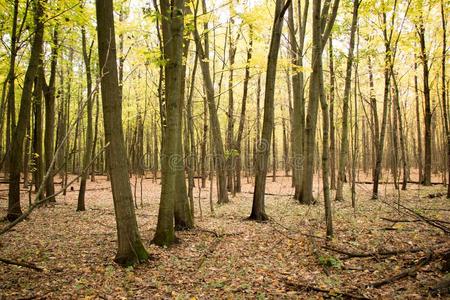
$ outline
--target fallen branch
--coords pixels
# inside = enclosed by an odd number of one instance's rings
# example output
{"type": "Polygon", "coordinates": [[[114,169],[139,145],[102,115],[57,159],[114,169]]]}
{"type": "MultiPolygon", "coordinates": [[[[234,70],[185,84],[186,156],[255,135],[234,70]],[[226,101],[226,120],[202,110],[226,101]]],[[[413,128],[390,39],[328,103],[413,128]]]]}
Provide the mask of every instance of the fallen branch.
{"type": "Polygon", "coordinates": [[[425,257],[420,259],[417,264],[412,267],[406,269],[397,274],[382,280],[370,284],[368,285],[374,288],[379,288],[387,284],[391,283],[408,276],[412,276],[416,274],[422,267],[428,264],[432,260],[433,254],[432,252],[428,252],[430,253],[425,257]]]}
{"type": "Polygon", "coordinates": [[[292,290],[308,292],[314,291],[316,292],[325,293],[331,296],[338,296],[350,299],[366,299],[364,300],[370,299],[370,298],[350,292],[341,291],[326,289],[311,285],[310,284],[296,283],[286,280],[285,282],[287,287],[292,290]]]}
{"type": "Polygon", "coordinates": [[[39,272],[43,272],[45,270],[39,267],[34,264],[23,262],[15,261],[3,258],[0,258],[0,262],[2,262],[6,264],[19,266],[35,270],[39,272]]]}

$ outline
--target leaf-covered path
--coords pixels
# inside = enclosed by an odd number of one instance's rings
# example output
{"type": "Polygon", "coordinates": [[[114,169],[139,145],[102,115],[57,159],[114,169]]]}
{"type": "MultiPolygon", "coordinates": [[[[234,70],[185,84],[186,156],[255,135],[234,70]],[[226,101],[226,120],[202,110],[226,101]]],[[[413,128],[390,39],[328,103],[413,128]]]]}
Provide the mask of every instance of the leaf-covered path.
{"type": "MultiPolygon", "coordinates": [[[[231,199],[231,204],[215,207],[215,216],[211,215],[209,208],[209,190],[204,188],[201,193],[202,218],[198,203],[199,189],[195,187],[196,230],[176,233],[181,243],[167,250],[150,244],[156,224],[160,185],[147,178],[143,185],[143,206],[137,209],[140,232],[152,257],[151,261],[133,268],[121,268],[113,263],[116,245],[115,225],[111,193],[104,177],[98,177],[95,183],[88,182],[87,212],[76,212],[77,188],[58,198],[55,205],[37,209],[28,219],[0,238],[0,258],[30,263],[42,268],[43,272],[0,262],[0,299],[30,298],[94,298],[106,299],[129,298],[146,299],[150,298],[203,299],[231,298],[274,299],[322,298],[327,296],[356,297],[375,299],[397,298],[404,299],[417,299],[430,295],[431,289],[445,275],[442,271],[442,253],[450,249],[449,237],[443,231],[414,218],[402,208],[396,213],[398,194],[387,188],[387,195],[378,201],[370,200],[370,185],[359,185],[357,191],[358,209],[354,213],[349,200],[334,204],[335,238],[327,243],[324,238],[323,205],[307,206],[298,205],[289,197],[292,192],[289,178],[278,178],[276,183],[268,182],[266,201],[270,222],[258,223],[245,220],[250,211],[252,184],[244,184],[243,193],[231,199]],[[373,283],[386,279],[416,265],[431,252],[433,259],[418,268],[418,272],[373,289],[373,283]],[[355,253],[376,253],[367,257],[350,258],[329,248],[355,253]],[[407,252],[391,255],[377,255],[385,251],[407,252]]],[[[444,197],[427,198],[428,194],[442,192],[443,188],[439,186],[425,189],[410,185],[409,190],[400,194],[401,204],[450,227],[450,205],[444,197]]],[[[0,185],[0,215],[6,215],[6,185],[0,185]]],[[[137,201],[140,207],[140,188],[138,180],[137,201]]]]}

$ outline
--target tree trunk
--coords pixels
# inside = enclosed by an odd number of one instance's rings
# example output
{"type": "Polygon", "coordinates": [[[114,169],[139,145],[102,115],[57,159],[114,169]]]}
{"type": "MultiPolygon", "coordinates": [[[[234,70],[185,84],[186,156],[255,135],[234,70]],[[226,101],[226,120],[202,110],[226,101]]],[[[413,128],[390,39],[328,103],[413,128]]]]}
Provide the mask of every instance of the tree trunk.
{"type": "Polygon", "coordinates": [[[35,30],[30,55],[28,67],[25,75],[22,92],[19,116],[17,126],[14,128],[11,148],[9,168],[10,174],[10,179],[8,199],[8,206],[7,219],[12,222],[22,214],[20,202],[20,175],[23,150],[23,144],[30,117],[30,112],[33,84],[37,74],[39,67],[43,44],[44,25],[42,20],[44,15],[43,4],[40,0],[35,1],[34,14],[35,30]]]}
{"type": "Polygon", "coordinates": [[[295,36],[294,13],[292,5],[289,9],[288,23],[289,33],[289,37],[291,57],[292,63],[299,69],[294,69],[292,77],[293,107],[292,130],[291,144],[292,152],[292,159],[293,179],[295,191],[294,198],[299,201],[302,182],[303,160],[304,143],[305,121],[304,80],[303,67],[303,59],[307,17],[308,17],[309,0],[306,0],[302,12],[301,1],[298,1],[298,31],[299,35],[298,42],[295,36]]]}
{"type": "Polygon", "coordinates": [[[275,8],[275,17],[273,25],[268,57],[267,64],[267,68],[265,85],[264,106],[264,115],[262,132],[256,155],[256,175],[252,209],[249,219],[260,221],[266,221],[268,217],[265,212],[265,207],[264,203],[266,179],[268,168],[268,164],[271,142],[274,126],[274,98],[276,75],[276,70],[281,36],[285,13],[292,1],[277,0],[275,8]]]}
{"type": "Polygon", "coordinates": [[[136,217],[133,205],[133,198],[130,185],[128,178],[128,170],[122,125],[122,99],[120,98],[117,71],[115,36],[113,10],[113,5],[112,0],[96,0],[97,27],[99,60],[102,72],[101,77],[101,87],[105,135],[107,146],[108,157],[107,161],[111,182],[117,227],[118,241],[118,248],[115,259],[118,264],[127,266],[144,261],[148,258],[148,254],[141,241],[137,225],[136,217]]]}
{"type": "Polygon", "coordinates": [[[336,17],[339,4],[339,0],[334,1],[331,14],[329,14],[331,0],[326,0],[321,10],[321,1],[313,0],[312,45],[312,72],[310,78],[308,111],[306,116],[304,144],[302,166],[303,164],[302,177],[302,183],[298,199],[300,203],[311,204],[315,202],[313,195],[313,186],[314,168],[316,149],[316,132],[318,109],[320,98],[320,85],[322,58],[322,53],[329,36],[336,17]]]}
{"type": "MultiPolygon", "coordinates": [[[[58,50],[58,32],[55,26],[52,39],[51,62],[51,66],[49,84],[46,83],[44,72],[41,75],[45,100],[45,134],[44,138],[45,160],[46,172],[52,162],[54,154],[54,133],[55,123],[54,119],[55,111],[55,91],[56,73],[58,50]]],[[[49,197],[48,202],[56,202],[54,195],[55,194],[53,176],[53,169],[45,183],[46,197],[49,197]]]]}
{"type": "MultiPolygon", "coordinates": [[[[217,113],[217,107],[215,102],[214,89],[209,67],[209,57],[205,54],[207,53],[203,48],[197,28],[195,28],[194,33],[195,41],[200,60],[200,64],[202,72],[208,105],[211,127],[214,143],[215,150],[213,151],[215,157],[217,169],[217,178],[219,187],[218,192],[218,204],[229,203],[227,192],[226,175],[226,165],[224,148],[221,134],[220,125],[217,113]]],[[[208,49],[209,45],[205,42],[205,49],[208,49]]]]}
{"type": "Polygon", "coordinates": [[[446,26],[445,5],[443,0],[441,0],[440,4],[441,8],[441,19],[443,32],[442,43],[442,57],[441,64],[442,72],[441,76],[442,86],[441,85],[442,93],[442,107],[444,119],[444,124],[446,140],[447,152],[447,173],[448,171],[447,180],[447,199],[450,199],[450,133],[448,115],[448,107],[446,85],[447,84],[446,79],[446,50],[447,52],[446,43],[446,26]]]}
{"type": "MultiPolygon", "coordinates": [[[[32,141],[33,163],[34,169],[33,174],[33,178],[35,187],[35,191],[38,191],[40,186],[43,182],[44,172],[45,167],[44,164],[43,139],[42,102],[42,88],[43,84],[42,79],[37,73],[34,82],[33,100],[34,122],[33,137],[32,141]]],[[[43,61],[40,60],[38,69],[42,68],[43,61]]],[[[41,195],[39,195],[38,198],[39,200],[41,195]]]]}
{"type": "Polygon", "coordinates": [[[330,100],[329,108],[330,128],[330,148],[329,152],[330,160],[330,175],[331,173],[330,182],[331,186],[329,187],[333,190],[337,189],[336,188],[336,152],[335,129],[334,113],[335,91],[335,83],[334,62],[333,45],[332,41],[334,41],[330,35],[329,46],[329,59],[330,87],[330,96],[329,94],[330,100]]]}
{"type": "Polygon", "coordinates": [[[241,151],[242,147],[242,138],[244,129],[246,112],[246,107],[248,95],[248,85],[250,78],[250,63],[252,58],[253,44],[253,30],[250,25],[249,42],[247,52],[247,56],[243,86],[243,93],[242,100],[240,117],[239,126],[235,143],[235,148],[237,152],[236,163],[235,172],[236,170],[234,185],[234,193],[241,193],[241,181],[242,159],[242,155],[241,151]]]}
{"type": "Polygon", "coordinates": [[[349,102],[351,87],[353,62],[355,41],[355,36],[358,18],[359,0],[355,0],[353,4],[353,10],[351,27],[350,34],[350,38],[348,54],[347,59],[345,83],[343,101],[342,124],[341,142],[339,156],[338,177],[336,195],[335,201],[344,201],[343,190],[343,186],[345,179],[345,173],[349,151],[348,131],[349,115],[349,102]]]}
{"type": "MultiPolygon", "coordinates": [[[[163,16],[161,25],[162,31],[163,54],[167,62],[164,69],[164,74],[166,126],[164,130],[164,139],[162,145],[161,166],[161,179],[162,185],[157,227],[153,242],[160,246],[168,246],[176,242],[174,220],[175,216],[176,204],[180,197],[185,197],[187,201],[185,181],[184,177],[179,176],[179,172],[184,171],[183,159],[181,155],[181,116],[182,118],[180,105],[183,103],[184,88],[183,55],[183,28],[184,0],[178,0],[172,5],[166,0],[160,0],[161,12],[163,16]],[[181,178],[184,182],[179,182],[181,178]],[[184,190],[180,185],[184,185],[184,190]]],[[[189,208],[186,213],[190,215],[189,208]]],[[[183,211],[183,208],[177,207],[183,211]]]]}
{"type": "Polygon", "coordinates": [[[93,109],[92,88],[92,82],[91,65],[90,67],[91,60],[92,46],[90,47],[88,52],[86,37],[86,31],[83,26],[81,30],[82,40],[82,44],[83,60],[85,65],[86,77],[87,97],[86,101],[87,111],[87,123],[86,134],[85,151],[83,161],[83,172],[81,177],[80,188],[78,198],[77,211],[85,211],[85,199],[86,183],[89,172],[88,167],[91,159],[92,149],[92,113],[93,109]]]}
{"type": "Polygon", "coordinates": [[[417,33],[419,38],[420,46],[420,59],[422,64],[423,70],[423,90],[425,107],[424,124],[425,128],[424,141],[425,148],[424,159],[424,173],[423,184],[427,186],[431,185],[431,162],[432,130],[432,114],[430,93],[429,80],[429,74],[428,57],[426,52],[425,29],[423,21],[421,16],[419,23],[416,25],[417,33]]]}

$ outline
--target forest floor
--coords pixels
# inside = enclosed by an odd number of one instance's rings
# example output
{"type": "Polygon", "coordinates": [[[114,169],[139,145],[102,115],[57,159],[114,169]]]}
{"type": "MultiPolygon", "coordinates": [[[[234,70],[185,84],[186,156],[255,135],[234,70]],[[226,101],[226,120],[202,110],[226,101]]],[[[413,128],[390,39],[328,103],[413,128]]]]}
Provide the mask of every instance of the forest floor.
{"type": "MultiPolygon", "coordinates": [[[[333,202],[335,237],[330,241],[325,240],[324,211],[322,202],[313,206],[298,205],[292,198],[291,178],[281,177],[274,184],[269,177],[267,186],[266,211],[271,219],[264,224],[245,220],[250,213],[252,198],[252,184],[243,179],[243,193],[231,198],[230,204],[214,206],[215,214],[210,213],[208,188],[200,190],[202,216],[198,204],[199,189],[195,188],[196,229],[177,233],[181,243],[167,249],[152,245],[151,241],[156,225],[159,201],[160,185],[149,179],[144,180],[142,206],[138,181],[137,213],[140,233],[153,259],[136,267],[122,268],[113,263],[116,246],[115,220],[109,182],[103,177],[97,177],[96,183],[88,182],[86,200],[87,212],[75,212],[79,185],[65,195],[58,196],[56,204],[37,209],[23,222],[0,238],[0,258],[30,263],[42,269],[41,271],[0,262],[0,299],[49,299],[60,298],[115,299],[125,298],[150,299],[170,298],[177,299],[297,299],[348,298],[373,299],[419,299],[432,297],[432,287],[447,275],[442,271],[443,253],[450,249],[449,235],[429,223],[450,227],[450,202],[442,195],[430,199],[429,194],[444,192],[442,184],[427,188],[411,185],[399,194],[390,186],[381,186],[382,194],[378,200],[370,200],[372,185],[357,185],[357,210],[352,209],[349,190],[345,202],[333,202]],[[393,276],[406,271],[405,278],[389,280],[393,276]],[[388,278],[387,283],[375,288],[377,282],[388,278]],[[427,223],[414,213],[426,216],[427,223]],[[401,253],[382,253],[387,251],[398,251],[401,253]],[[349,257],[355,255],[368,257],[349,257]]],[[[0,217],[6,214],[7,186],[3,183],[0,187],[0,217]]],[[[23,199],[29,199],[24,189],[23,199]]],[[[0,228],[8,223],[1,221],[0,228]]]]}

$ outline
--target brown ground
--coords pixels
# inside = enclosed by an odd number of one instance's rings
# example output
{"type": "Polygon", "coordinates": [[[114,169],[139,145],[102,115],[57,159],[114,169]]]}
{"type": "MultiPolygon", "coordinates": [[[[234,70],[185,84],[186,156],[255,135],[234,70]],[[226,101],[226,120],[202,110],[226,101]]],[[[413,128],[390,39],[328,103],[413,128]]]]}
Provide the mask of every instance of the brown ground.
{"type": "MultiPolygon", "coordinates": [[[[109,184],[104,177],[98,177],[96,183],[88,182],[87,201],[87,212],[75,213],[78,185],[65,196],[58,196],[56,205],[38,209],[25,221],[0,238],[0,258],[33,263],[45,270],[41,272],[0,262],[0,299],[27,298],[99,298],[114,299],[121,298],[156,299],[163,298],[186,299],[248,298],[257,299],[295,299],[304,298],[321,299],[329,294],[293,286],[298,283],[332,291],[329,295],[339,297],[341,291],[373,299],[417,299],[430,297],[429,288],[445,275],[440,271],[442,260],[433,258],[450,246],[450,241],[443,231],[421,222],[393,223],[380,218],[415,219],[410,216],[396,212],[397,192],[393,192],[392,186],[381,186],[382,196],[378,201],[370,200],[371,185],[357,185],[357,210],[353,211],[348,193],[346,202],[334,203],[335,237],[328,245],[355,252],[368,252],[417,248],[429,249],[434,247],[432,261],[421,268],[418,273],[378,288],[366,287],[372,283],[394,275],[411,266],[430,254],[426,251],[384,257],[352,258],[323,248],[325,240],[307,235],[324,236],[323,205],[303,206],[291,200],[290,178],[278,178],[275,184],[268,178],[267,192],[274,194],[266,197],[267,212],[273,220],[263,224],[243,220],[250,214],[252,185],[243,180],[243,193],[231,199],[231,204],[215,207],[215,216],[210,213],[208,188],[201,191],[202,218],[198,206],[199,190],[195,189],[196,230],[177,233],[182,243],[167,250],[150,244],[155,229],[160,187],[147,178],[143,186],[143,207],[136,210],[142,238],[154,259],[134,268],[120,268],[112,262],[116,245],[114,214],[109,184]]],[[[450,220],[450,203],[443,197],[428,199],[427,194],[445,191],[441,185],[428,188],[411,185],[400,194],[401,204],[414,209],[429,217],[446,221],[450,220]]],[[[6,215],[7,185],[0,184],[0,216],[6,215]]]]}

